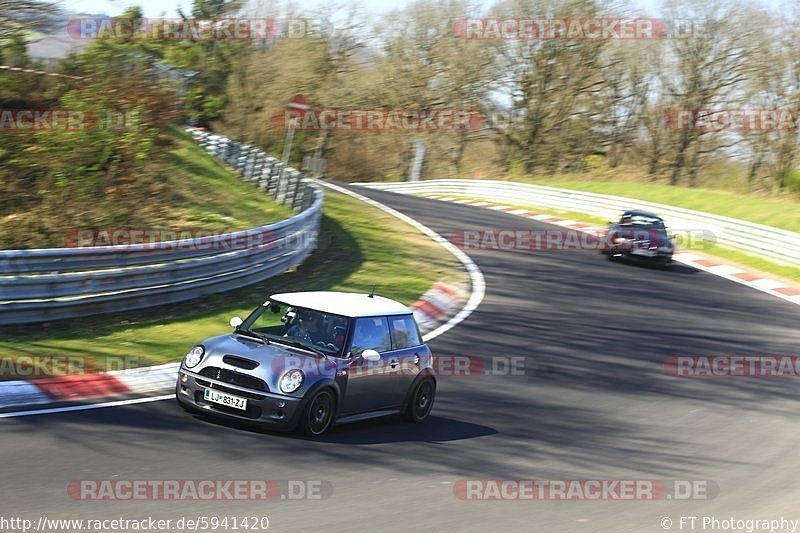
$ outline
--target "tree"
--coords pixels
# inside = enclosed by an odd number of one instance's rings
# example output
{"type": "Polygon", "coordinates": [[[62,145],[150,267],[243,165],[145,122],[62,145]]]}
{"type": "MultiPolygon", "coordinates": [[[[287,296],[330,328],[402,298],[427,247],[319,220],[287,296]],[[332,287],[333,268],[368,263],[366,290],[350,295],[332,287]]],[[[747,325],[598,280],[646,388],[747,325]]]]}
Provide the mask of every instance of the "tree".
{"type": "MultiPolygon", "coordinates": [[[[377,30],[382,42],[377,68],[383,79],[378,89],[382,107],[418,110],[446,109],[462,112],[481,111],[488,115],[491,109],[487,98],[497,74],[497,65],[493,58],[491,42],[467,40],[455,34],[454,29],[458,20],[476,14],[476,8],[461,0],[439,0],[432,2],[416,2],[386,16],[377,30]]],[[[461,172],[462,160],[468,144],[474,138],[480,138],[485,132],[463,129],[456,132],[428,133],[406,139],[403,143],[404,153],[402,174],[407,175],[412,159],[414,138],[425,140],[436,159],[445,159],[444,172],[461,172]]]]}
{"type": "MultiPolygon", "coordinates": [[[[522,119],[504,133],[504,141],[510,144],[522,162],[525,172],[531,172],[538,168],[544,168],[552,172],[563,166],[580,166],[583,156],[591,152],[593,131],[597,128],[597,100],[604,87],[604,72],[608,58],[602,53],[609,41],[592,39],[552,38],[546,37],[539,39],[514,39],[500,42],[498,60],[507,74],[502,80],[508,87],[515,115],[522,119]]],[[[507,0],[493,7],[491,12],[499,17],[508,18],[537,19],[545,16],[551,18],[587,18],[603,16],[605,6],[593,0],[538,1],[507,0]]]]}
{"type": "MultiPolygon", "coordinates": [[[[669,99],[679,112],[696,110],[702,113],[715,108],[735,105],[737,93],[743,83],[753,73],[754,67],[750,61],[754,44],[753,31],[746,17],[747,10],[741,5],[714,0],[692,0],[686,1],[668,0],[667,13],[672,20],[692,20],[691,34],[684,37],[676,36],[670,39],[666,66],[661,75],[661,82],[669,99]]],[[[711,139],[710,130],[705,128],[686,127],[675,132],[673,154],[670,166],[670,184],[677,185],[684,176],[691,187],[696,185],[701,160],[705,155],[720,150],[721,135],[711,139]]]]}

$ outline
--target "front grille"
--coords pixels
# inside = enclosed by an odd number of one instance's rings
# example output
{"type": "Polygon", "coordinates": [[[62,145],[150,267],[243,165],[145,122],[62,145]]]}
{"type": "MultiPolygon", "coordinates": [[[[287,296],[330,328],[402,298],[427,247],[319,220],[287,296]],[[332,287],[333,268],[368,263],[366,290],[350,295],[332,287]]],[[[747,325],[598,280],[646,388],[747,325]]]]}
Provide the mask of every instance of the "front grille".
{"type": "Polygon", "coordinates": [[[248,370],[251,370],[259,366],[259,362],[237,356],[233,355],[224,355],[223,358],[223,362],[230,365],[248,370]]]}
{"type": "Polygon", "coordinates": [[[264,395],[245,391],[211,383],[207,381],[199,379],[196,379],[196,383],[201,387],[210,388],[238,396],[254,400],[262,400],[267,397],[264,395]]]}
{"type": "Polygon", "coordinates": [[[227,369],[216,367],[206,367],[198,373],[205,377],[242,387],[260,391],[269,392],[269,388],[265,381],[258,378],[227,369]]]}
{"type": "Polygon", "coordinates": [[[209,405],[213,410],[225,413],[252,419],[257,419],[261,417],[262,413],[262,409],[257,406],[248,404],[247,410],[242,410],[210,402],[206,402],[203,397],[203,393],[200,391],[195,391],[195,402],[201,405],[209,405]]]}

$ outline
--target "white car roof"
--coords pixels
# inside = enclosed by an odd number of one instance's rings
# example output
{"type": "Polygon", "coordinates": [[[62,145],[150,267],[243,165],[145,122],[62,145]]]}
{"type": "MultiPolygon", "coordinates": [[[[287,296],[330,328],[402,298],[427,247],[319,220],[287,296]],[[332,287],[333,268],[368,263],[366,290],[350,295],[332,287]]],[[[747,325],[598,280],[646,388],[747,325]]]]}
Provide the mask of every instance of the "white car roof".
{"type": "Polygon", "coordinates": [[[412,312],[408,307],[396,301],[376,295],[371,298],[366,293],[352,293],[329,291],[314,291],[310,292],[282,293],[273,295],[269,298],[293,306],[317,310],[328,313],[351,317],[361,317],[395,315],[406,315],[412,312]]]}

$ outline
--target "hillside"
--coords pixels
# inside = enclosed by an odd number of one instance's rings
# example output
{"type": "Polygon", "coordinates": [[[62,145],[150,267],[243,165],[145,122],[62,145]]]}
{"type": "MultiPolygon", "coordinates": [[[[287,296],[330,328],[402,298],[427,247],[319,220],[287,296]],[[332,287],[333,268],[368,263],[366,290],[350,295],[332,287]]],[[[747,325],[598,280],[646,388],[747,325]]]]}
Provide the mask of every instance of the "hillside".
{"type": "Polygon", "coordinates": [[[291,210],[277,204],[253,184],[244,182],[232,171],[224,167],[202,149],[178,126],[166,128],[158,141],[157,155],[148,162],[144,171],[128,180],[123,191],[108,188],[88,198],[84,188],[65,183],[61,190],[28,194],[26,201],[15,208],[0,211],[0,249],[56,247],[68,245],[78,231],[125,228],[141,230],[163,229],[154,240],[165,240],[171,231],[196,231],[201,230],[218,232],[256,227],[291,216],[291,210]]]}

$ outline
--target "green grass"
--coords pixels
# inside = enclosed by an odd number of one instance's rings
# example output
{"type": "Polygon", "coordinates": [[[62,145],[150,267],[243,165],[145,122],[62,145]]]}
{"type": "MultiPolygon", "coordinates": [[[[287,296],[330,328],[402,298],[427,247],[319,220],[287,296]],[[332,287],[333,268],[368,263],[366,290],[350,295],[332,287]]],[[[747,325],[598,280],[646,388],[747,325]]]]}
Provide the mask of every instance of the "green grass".
{"type": "Polygon", "coordinates": [[[335,290],[368,292],[376,285],[376,293],[407,303],[414,301],[437,280],[466,281],[466,276],[455,259],[441,247],[397,219],[359,201],[337,193],[327,192],[318,249],[296,271],[234,291],[144,311],[92,317],[27,327],[0,328],[0,358],[27,356],[75,356],[85,358],[85,367],[105,369],[109,358],[126,358],[127,366],[143,366],[179,360],[192,345],[207,337],[229,331],[228,320],[233,315],[244,316],[273,293],[306,290],[335,290]]]}
{"type": "Polygon", "coordinates": [[[174,224],[183,224],[201,229],[228,228],[232,230],[248,229],[286,218],[293,214],[292,210],[276,203],[253,183],[244,181],[198,145],[191,135],[173,126],[173,139],[175,143],[169,153],[168,161],[175,172],[169,184],[174,194],[182,201],[174,207],[170,206],[163,220],[172,220],[174,224]]]}
{"type": "Polygon", "coordinates": [[[521,181],[535,184],[631,198],[712,213],[788,230],[800,232],[800,202],[790,197],[782,198],[762,198],[722,191],[646,183],[602,181],[582,181],[570,179],[544,179],[530,178],[521,181]]]}
{"type": "MultiPolygon", "coordinates": [[[[503,202],[501,204],[516,208],[529,210],[537,214],[546,214],[553,215],[573,220],[595,224],[599,226],[606,227],[609,221],[601,217],[594,216],[579,212],[536,206],[532,206],[528,204],[512,202],[503,202]]],[[[462,200],[481,200],[493,203],[501,203],[490,200],[468,196],[448,194],[447,197],[462,200]]]]}

